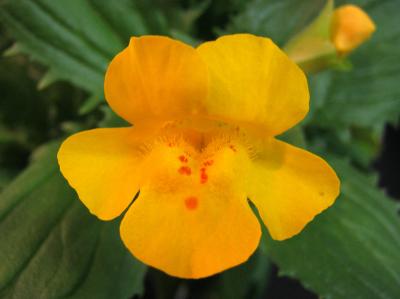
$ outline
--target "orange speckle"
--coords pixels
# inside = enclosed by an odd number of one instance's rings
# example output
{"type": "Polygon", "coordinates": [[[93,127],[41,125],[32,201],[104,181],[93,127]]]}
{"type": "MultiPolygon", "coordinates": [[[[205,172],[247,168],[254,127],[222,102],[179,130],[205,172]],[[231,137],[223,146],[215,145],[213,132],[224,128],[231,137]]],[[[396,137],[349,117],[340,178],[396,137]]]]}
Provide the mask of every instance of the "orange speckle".
{"type": "Polygon", "coordinates": [[[208,175],[206,173],[206,168],[201,168],[200,171],[200,183],[202,184],[206,183],[208,179],[208,175]]]}
{"type": "Polygon", "coordinates": [[[191,168],[186,166],[183,166],[179,168],[178,171],[180,174],[185,175],[191,175],[191,168]]]}
{"type": "Polygon", "coordinates": [[[230,144],[229,147],[233,152],[236,152],[237,151],[234,145],[230,144]]]}
{"type": "Polygon", "coordinates": [[[188,158],[183,155],[181,155],[177,158],[183,163],[187,163],[188,162],[188,158]]]}
{"type": "Polygon", "coordinates": [[[212,160],[208,160],[203,163],[203,164],[205,167],[210,166],[215,162],[212,160]]]}
{"type": "Polygon", "coordinates": [[[190,196],[185,199],[185,204],[186,208],[190,210],[194,210],[196,209],[198,205],[198,201],[197,197],[193,196],[190,196]]]}

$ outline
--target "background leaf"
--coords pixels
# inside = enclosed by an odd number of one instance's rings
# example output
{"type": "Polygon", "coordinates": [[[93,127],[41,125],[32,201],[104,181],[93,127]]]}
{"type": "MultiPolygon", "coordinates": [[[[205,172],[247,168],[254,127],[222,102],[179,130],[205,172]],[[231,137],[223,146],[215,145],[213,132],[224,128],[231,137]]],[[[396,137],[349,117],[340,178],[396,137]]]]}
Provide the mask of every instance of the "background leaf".
{"type": "Polygon", "coordinates": [[[220,279],[218,287],[215,292],[214,296],[222,299],[239,298],[254,299],[263,297],[266,284],[270,275],[272,265],[267,254],[263,241],[258,249],[247,262],[237,267],[228,270],[222,273],[219,278],[220,279]]]}
{"type": "Polygon", "coordinates": [[[371,180],[341,160],[335,159],[329,159],[342,181],[341,195],[333,207],[318,216],[306,228],[302,233],[284,242],[280,242],[269,240],[267,250],[274,261],[278,264],[281,274],[300,279],[304,286],[311,289],[324,298],[397,298],[400,290],[400,220],[397,213],[399,206],[384,196],[382,192],[371,186],[371,180]]]}
{"type": "Polygon", "coordinates": [[[82,121],[76,113],[80,103],[85,97],[85,92],[66,83],[59,83],[43,91],[37,91],[35,81],[40,71],[40,67],[34,64],[29,63],[25,57],[21,56],[0,58],[0,183],[0,191],[20,171],[26,167],[31,153],[37,147],[60,135],[63,130],[63,122],[68,121],[82,121]]]}
{"type": "MultiPolygon", "coordinates": [[[[326,90],[325,96],[320,97],[317,101],[322,101],[323,105],[314,113],[314,121],[317,125],[325,127],[344,127],[353,126],[371,128],[377,131],[381,131],[386,121],[393,122],[397,121],[400,115],[400,87],[398,83],[400,79],[400,66],[397,62],[400,58],[400,29],[397,25],[396,15],[400,5],[400,0],[386,0],[377,2],[372,1],[350,1],[353,3],[362,5],[377,25],[377,30],[373,35],[372,39],[352,54],[350,58],[353,65],[352,72],[339,72],[331,71],[329,75],[329,83],[326,82],[327,78],[323,78],[326,90]]],[[[317,75],[315,81],[319,80],[317,75]]]]}
{"type": "Polygon", "coordinates": [[[124,247],[119,237],[119,222],[100,222],[85,209],[59,172],[56,160],[56,153],[60,143],[55,143],[40,149],[31,166],[18,177],[0,196],[0,258],[1,262],[0,273],[0,297],[5,298],[58,298],[62,297],[85,298],[126,298],[142,292],[142,283],[146,267],[135,260],[124,247]]]}
{"type": "Polygon", "coordinates": [[[252,0],[246,2],[245,8],[232,18],[224,32],[225,34],[246,32],[269,37],[280,46],[283,46],[292,36],[301,31],[313,18],[317,16],[326,3],[326,0],[309,0],[305,1],[287,0],[273,1],[275,0],[252,0]]]}
{"type": "Polygon", "coordinates": [[[400,66],[396,62],[400,57],[400,29],[396,24],[396,12],[400,7],[400,1],[396,0],[376,1],[351,1],[362,6],[377,24],[377,30],[371,39],[352,54],[350,60],[353,66],[351,71],[347,72],[330,71],[310,77],[310,82],[312,97],[312,110],[308,118],[311,135],[315,135],[326,148],[336,149],[338,153],[347,155],[360,165],[367,167],[379,149],[379,142],[386,122],[396,123],[400,116],[400,87],[398,83],[400,79],[400,66]],[[320,137],[325,134],[324,141],[320,137]],[[315,128],[320,128],[321,130],[315,131],[315,128]]]}
{"type": "Polygon", "coordinates": [[[122,41],[112,32],[107,23],[96,14],[94,8],[90,6],[88,1],[79,0],[73,1],[63,1],[62,5],[56,5],[60,2],[45,0],[36,1],[7,1],[3,2],[0,12],[1,19],[13,33],[17,40],[12,52],[20,52],[28,54],[35,60],[52,67],[39,84],[43,87],[59,79],[69,81],[91,92],[98,93],[101,89],[103,81],[103,73],[110,59],[123,45],[122,41]],[[111,42],[106,42],[108,38],[111,42]],[[65,14],[62,12],[70,12],[65,14]]]}

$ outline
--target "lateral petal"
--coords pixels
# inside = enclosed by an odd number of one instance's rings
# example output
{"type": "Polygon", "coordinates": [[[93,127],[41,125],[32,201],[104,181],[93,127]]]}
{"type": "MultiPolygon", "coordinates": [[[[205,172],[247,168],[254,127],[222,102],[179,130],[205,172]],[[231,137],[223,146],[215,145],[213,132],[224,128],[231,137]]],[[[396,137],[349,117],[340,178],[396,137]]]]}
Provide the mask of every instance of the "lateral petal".
{"type": "Polygon", "coordinates": [[[318,214],[333,204],[339,193],[340,182],[332,168],[321,158],[309,152],[277,140],[272,139],[265,143],[263,149],[254,162],[252,173],[252,182],[249,186],[249,197],[258,209],[261,217],[273,238],[277,240],[284,240],[297,234],[318,214]]]}
{"type": "Polygon", "coordinates": [[[112,129],[97,129],[81,132],[71,136],[64,141],[58,152],[58,162],[62,173],[69,183],[77,192],[80,199],[90,211],[93,214],[103,220],[110,220],[120,215],[132,201],[135,195],[139,190],[139,183],[141,156],[139,149],[142,137],[136,129],[132,128],[114,128],[112,129]]]}

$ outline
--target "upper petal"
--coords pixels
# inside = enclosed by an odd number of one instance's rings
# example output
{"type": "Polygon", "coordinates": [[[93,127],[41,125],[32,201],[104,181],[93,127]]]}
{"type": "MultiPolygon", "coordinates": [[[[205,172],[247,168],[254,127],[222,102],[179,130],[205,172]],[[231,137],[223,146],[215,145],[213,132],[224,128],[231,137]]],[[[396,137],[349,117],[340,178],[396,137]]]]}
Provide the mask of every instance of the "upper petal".
{"type": "Polygon", "coordinates": [[[208,67],[210,79],[209,93],[206,102],[206,107],[210,115],[230,122],[234,122],[260,130],[265,134],[276,135],[288,129],[303,119],[308,111],[309,94],[306,77],[300,68],[293,62],[269,39],[246,34],[223,36],[215,41],[202,44],[196,49],[208,67]]]}
{"type": "Polygon", "coordinates": [[[141,157],[139,149],[141,138],[136,129],[130,128],[119,128],[117,129],[97,129],[88,131],[84,131],[71,136],[63,142],[58,153],[58,161],[62,173],[69,183],[77,192],[81,201],[87,206],[90,211],[101,219],[106,220],[112,219],[120,215],[122,212],[130,203],[139,189],[139,181],[141,157]]]}
{"type": "Polygon", "coordinates": [[[230,148],[229,145],[213,147],[212,153],[199,156],[188,147],[181,144],[167,143],[155,146],[143,165],[144,169],[140,195],[128,210],[121,224],[121,237],[127,247],[138,259],[171,275],[186,278],[200,278],[214,274],[246,261],[257,247],[261,233],[258,221],[248,204],[240,171],[247,162],[243,149],[238,146],[230,148]]]}
{"type": "Polygon", "coordinates": [[[133,37],[128,46],[113,59],[108,68],[105,79],[105,97],[114,111],[132,124],[139,125],[144,122],[164,121],[183,117],[199,113],[202,109],[201,101],[206,97],[208,80],[206,68],[196,51],[191,47],[181,42],[163,36],[144,36],[139,38],[133,37]]]}
{"type": "Polygon", "coordinates": [[[272,139],[264,144],[254,164],[252,172],[252,182],[249,186],[249,198],[256,206],[272,237],[277,240],[287,239],[297,234],[318,214],[333,204],[339,193],[340,183],[334,171],[323,159],[306,151],[277,140],[272,139]]]}

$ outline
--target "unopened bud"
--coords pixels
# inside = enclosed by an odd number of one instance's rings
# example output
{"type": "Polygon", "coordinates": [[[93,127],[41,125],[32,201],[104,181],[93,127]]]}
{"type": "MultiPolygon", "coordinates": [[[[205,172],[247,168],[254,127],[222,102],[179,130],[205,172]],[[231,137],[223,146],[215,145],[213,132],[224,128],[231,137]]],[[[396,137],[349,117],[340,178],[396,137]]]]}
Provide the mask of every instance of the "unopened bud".
{"type": "Polygon", "coordinates": [[[354,5],[345,5],[336,9],[333,14],[332,20],[331,39],[339,55],[345,55],[347,54],[356,48],[369,38],[376,29],[374,22],[371,19],[362,9],[354,5]]]}

